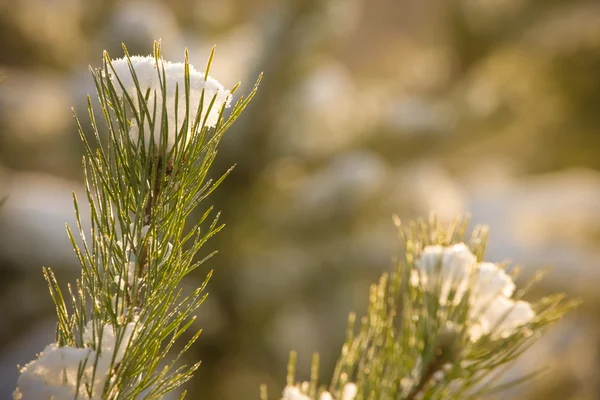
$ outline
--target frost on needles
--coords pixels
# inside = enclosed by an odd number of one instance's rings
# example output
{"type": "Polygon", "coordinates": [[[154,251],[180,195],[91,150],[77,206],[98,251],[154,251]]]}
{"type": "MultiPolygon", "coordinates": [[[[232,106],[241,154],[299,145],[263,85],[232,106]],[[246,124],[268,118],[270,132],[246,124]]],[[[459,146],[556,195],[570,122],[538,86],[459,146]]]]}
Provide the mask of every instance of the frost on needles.
{"type": "Polygon", "coordinates": [[[203,73],[189,64],[186,50],[184,63],[172,63],[162,59],[159,43],[155,43],[153,56],[130,56],[124,46],[125,57],[114,60],[105,52],[101,69],[91,69],[101,110],[102,124],[98,123],[88,96],[89,116],[95,139],[90,143],[77,117],[76,122],[87,153],[84,159],[84,180],[87,196],[83,203],[74,196],[78,240],[68,226],[67,231],[82,269],[80,279],[63,294],[50,269],[43,269],[58,315],[55,343],[47,345],[36,359],[21,368],[14,400],[159,399],[188,381],[200,363],[184,366],[180,357],[198,338],[200,331],[187,334],[188,342],[177,344],[178,352],[171,351],[186,330],[191,329],[195,311],[205,297],[204,288],[211,273],[206,278],[202,286],[183,296],[180,287],[181,280],[211,255],[199,260],[197,256],[203,245],[222,228],[211,206],[204,206],[204,201],[225,176],[213,181],[207,178],[219,141],[256,92],[258,83],[247,97],[240,96],[232,107],[232,98],[238,85],[228,90],[209,75],[213,52],[203,73]],[[83,230],[80,218],[79,207],[90,207],[91,231],[83,230]],[[203,207],[200,220],[192,221],[192,229],[183,231],[186,220],[197,207],[203,207]]]}

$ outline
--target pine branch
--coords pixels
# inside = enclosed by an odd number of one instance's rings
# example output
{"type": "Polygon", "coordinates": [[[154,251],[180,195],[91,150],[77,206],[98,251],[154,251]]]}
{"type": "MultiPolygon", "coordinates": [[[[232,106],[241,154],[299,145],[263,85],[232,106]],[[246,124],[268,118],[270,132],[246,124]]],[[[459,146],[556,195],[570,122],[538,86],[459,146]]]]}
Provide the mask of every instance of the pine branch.
{"type": "Polygon", "coordinates": [[[162,60],[160,42],[155,42],[153,57],[130,56],[124,45],[125,58],[114,60],[105,52],[102,67],[92,73],[107,134],[105,138],[98,126],[90,97],[87,102],[94,140],[89,141],[76,115],[75,120],[86,151],[83,163],[84,181],[91,218],[91,232],[85,232],[81,225],[79,200],[74,197],[77,226],[82,243],[78,245],[69,226],[67,231],[82,269],[76,292],[69,287],[71,314],[51,270],[44,270],[58,314],[57,343],[49,345],[40,356],[22,369],[14,398],[99,399],[159,399],[188,381],[200,364],[182,365],[182,357],[198,338],[202,330],[196,330],[173,359],[168,361],[169,353],[193,326],[194,314],[206,297],[204,291],[210,277],[210,272],[201,286],[184,296],[180,288],[181,280],[204,261],[194,262],[205,243],[222,229],[218,213],[210,220],[212,206],[188,232],[183,229],[192,211],[212,193],[228,173],[215,182],[206,179],[223,134],[239,116],[256,92],[258,83],[246,98],[240,97],[226,119],[225,114],[237,85],[230,91],[208,76],[215,49],[211,53],[204,73],[197,71],[189,64],[187,50],[184,63],[170,63],[162,60]]]}
{"type": "Polygon", "coordinates": [[[314,365],[310,383],[295,383],[295,355],[291,357],[286,388],[283,393],[283,400],[378,399],[437,399],[452,400],[480,398],[521,383],[537,375],[533,373],[507,383],[496,384],[504,371],[544,333],[570,309],[578,304],[559,294],[532,304],[521,300],[530,288],[542,278],[540,272],[520,290],[516,290],[512,277],[505,272],[506,265],[483,262],[488,232],[487,227],[475,227],[471,235],[467,234],[468,218],[458,218],[448,226],[441,225],[432,213],[428,222],[420,220],[404,226],[395,218],[404,253],[392,275],[384,273],[378,283],[371,286],[369,311],[360,321],[360,327],[356,329],[356,315],[350,313],[348,333],[328,389],[314,390],[318,385],[314,365]]]}

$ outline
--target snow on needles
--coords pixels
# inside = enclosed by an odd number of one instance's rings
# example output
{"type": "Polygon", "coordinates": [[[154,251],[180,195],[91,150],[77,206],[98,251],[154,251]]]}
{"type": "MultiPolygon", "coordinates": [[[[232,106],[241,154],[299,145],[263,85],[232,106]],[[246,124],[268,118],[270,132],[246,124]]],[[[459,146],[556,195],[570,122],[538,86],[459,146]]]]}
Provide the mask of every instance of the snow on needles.
{"type": "Polygon", "coordinates": [[[411,272],[411,285],[416,286],[421,285],[425,291],[437,294],[440,305],[445,306],[451,305],[456,306],[460,304],[469,290],[469,318],[470,326],[467,333],[473,343],[485,335],[490,335],[492,339],[496,339],[508,336],[515,332],[518,328],[532,321],[535,316],[530,304],[524,301],[510,299],[516,287],[510,276],[506,274],[504,270],[495,264],[487,262],[479,263],[468,247],[463,243],[445,247],[437,245],[425,247],[415,264],[415,268],[411,272]]]}
{"type": "MultiPolygon", "coordinates": [[[[176,142],[176,132],[180,132],[186,113],[185,88],[185,63],[171,62],[160,59],[157,67],[156,59],[152,56],[130,56],[130,60],[143,96],[150,88],[150,96],[147,103],[150,117],[154,119],[154,103],[156,99],[156,117],[153,130],[154,142],[158,145],[160,141],[163,99],[159,75],[164,67],[166,89],[165,96],[168,129],[167,144],[167,150],[171,149],[176,142]]],[[[204,73],[196,70],[193,66],[189,64],[190,86],[190,97],[189,101],[190,117],[187,131],[183,142],[186,143],[191,133],[192,126],[196,118],[203,90],[204,98],[199,123],[200,127],[206,116],[205,127],[214,127],[218,121],[219,116],[222,106],[230,107],[231,99],[231,92],[227,90],[216,80],[210,77],[205,77],[204,73]],[[207,114],[208,109],[214,97],[214,103],[207,114]]],[[[138,104],[139,98],[135,82],[126,58],[111,60],[112,68],[108,67],[110,77],[118,95],[122,97],[124,90],[130,96],[137,109],[141,114],[138,104]]],[[[147,116],[144,116],[144,137],[147,148],[150,141],[150,126],[147,116]]],[[[139,128],[132,117],[130,134],[135,143],[139,139],[139,128]]]]}
{"type": "MultiPolygon", "coordinates": [[[[306,393],[308,386],[308,382],[304,382],[300,385],[294,386],[290,385],[285,387],[283,391],[281,400],[309,400],[311,399],[306,393]]],[[[353,400],[356,398],[358,391],[356,384],[352,383],[346,383],[342,390],[342,395],[340,400],[353,400]]],[[[334,400],[333,396],[328,391],[324,391],[319,395],[319,400],[334,400]]]]}
{"type": "Polygon", "coordinates": [[[48,345],[36,360],[30,362],[21,369],[16,391],[14,393],[14,400],[50,399],[57,400],[72,400],[76,397],[83,400],[101,400],[105,384],[110,375],[111,367],[120,363],[123,359],[130,340],[134,335],[135,322],[131,322],[124,327],[124,331],[117,335],[112,325],[107,324],[102,327],[102,337],[100,341],[99,330],[94,329],[90,321],[86,327],[83,336],[86,347],[79,348],[67,346],[60,347],[55,343],[48,345]],[[78,377],[80,373],[81,377],[78,385],[78,377]],[[91,396],[87,391],[91,389],[91,396]]]}

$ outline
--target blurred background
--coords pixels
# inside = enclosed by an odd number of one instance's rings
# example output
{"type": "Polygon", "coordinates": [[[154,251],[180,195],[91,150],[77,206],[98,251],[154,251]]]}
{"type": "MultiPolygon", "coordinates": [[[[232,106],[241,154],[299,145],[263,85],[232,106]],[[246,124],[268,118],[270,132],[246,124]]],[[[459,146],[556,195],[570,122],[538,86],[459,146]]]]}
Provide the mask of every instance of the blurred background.
{"type": "Polygon", "coordinates": [[[598,0],[179,0],[167,1],[0,0],[0,197],[10,196],[0,212],[0,399],[10,399],[17,379],[17,364],[25,364],[54,339],[55,312],[41,273],[42,264],[54,268],[61,282],[73,282],[80,273],[63,224],[74,224],[71,191],[82,194],[81,158],[84,152],[75,129],[70,107],[86,120],[86,94],[96,91],[87,66],[99,67],[104,48],[115,58],[122,56],[120,42],[125,42],[132,54],[150,54],[153,40],[161,37],[165,58],[182,62],[184,48],[189,47],[192,64],[203,70],[212,44],[218,45],[211,75],[229,87],[241,79],[247,91],[262,70],[265,74],[258,96],[224,140],[214,173],[237,163],[237,167],[211,200],[223,213],[227,227],[205,250],[221,252],[185,284],[192,288],[201,282],[209,268],[215,268],[207,302],[200,308],[197,326],[205,331],[188,356],[204,363],[188,387],[190,399],[257,399],[260,383],[266,383],[275,399],[284,385],[289,350],[299,350],[299,378],[307,378],[312,351],[321,352],[321,378],[327,382],[344,338],[347,313],[366,309],[368,285],[392,267],[391,258],[400,251],[391,219],[393,212],[405,220],[426,215],[433,208],[445,220],[469,211],[474,222],[492,226],[488,257],[492,262],[508,259],[524,265],[526,277],[539,267],[554,266],[537,294],[562,291],[585,300],[585,305],[571,314],[519,361],[510,375],[529,372],[539,366],[552,366],[549,372],[504,398],[577,400],[600,399],[600,12],[598,0]]]}

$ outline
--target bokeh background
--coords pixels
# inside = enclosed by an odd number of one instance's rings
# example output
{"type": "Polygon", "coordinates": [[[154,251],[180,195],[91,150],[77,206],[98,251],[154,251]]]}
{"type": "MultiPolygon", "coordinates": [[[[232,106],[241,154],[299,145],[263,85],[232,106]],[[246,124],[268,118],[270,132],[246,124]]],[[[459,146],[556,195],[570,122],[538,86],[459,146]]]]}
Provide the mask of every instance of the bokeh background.
{"type": "Polygon", "coordinates": [[[223,143],[215,174],[237,162],[237,168],[212,198],[229,227],[207,246],[220,252],[203,271],[185,282],[191,287],[201,282],[209,267],[216,269],[207,302],[201,307],[198,324],[205,331],[188,356],[204,361],[194,380],[187,386],[191,399],[257,399],[259,383],[267,383],[274,399],[284,385],[288,350],[299,350],[299,378],[307,378],[312,351],[321,352],[321,377],[327,382],[343,339],[348,311],[365,309],[369,284],[392,265],[391,259],[399,250],[391,217],[396,212],[403,220],[426,215],[433,208],[446,221],[459,213],[470,212],[474,222],[492,226],[488,258],[496,262],[507,258],[524,265],[525,276],[548,264],[554,267],[537,294],[561,290],[586,301],[516,364],[511,375],[550,365],[549,372],[504,398],[577,400],[600,399],[600,3],[595,0],[181,0],[168,1],[0,0],[0,196],[10,196],[0,211],[0,399],[9,399],[17,378],[17,364],[27,363],[53,339],[54,309],[41,274],[41,265],[52,266],[62,283],[76,280],[78,268],[63,225],[73,222],[71,192],[82,193],[80,164],[83,153],[71,114],[71,106],[85,119],[85,95],[95,91],[87,66],[99,67],[103,48],[116,57],[122,55],[120,43],[125,42],[132,54],[150,54],[153,40],[161,37],[165,58],[180,62],[188,46],[192,63],[202,69],[213,43],[218,46],[211,74],[228,87],[241,80],[247,90],[261,70],[266,74],[258,95],[223,143]]]}

